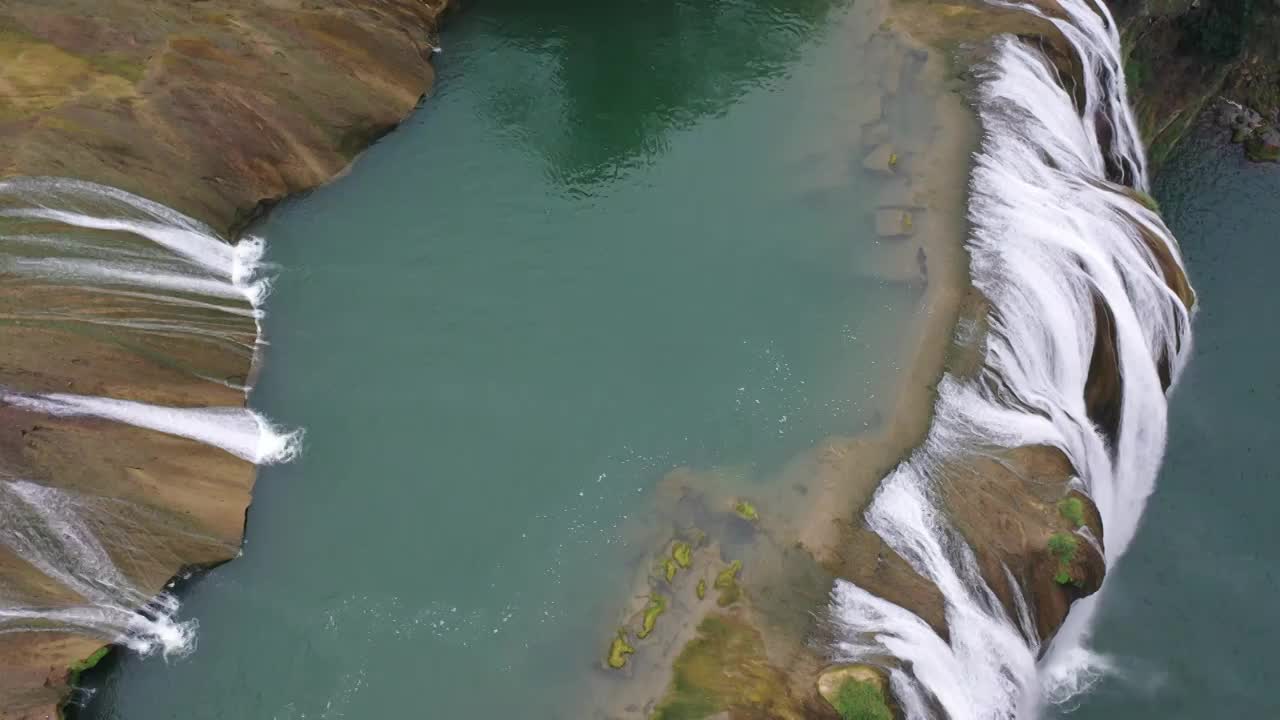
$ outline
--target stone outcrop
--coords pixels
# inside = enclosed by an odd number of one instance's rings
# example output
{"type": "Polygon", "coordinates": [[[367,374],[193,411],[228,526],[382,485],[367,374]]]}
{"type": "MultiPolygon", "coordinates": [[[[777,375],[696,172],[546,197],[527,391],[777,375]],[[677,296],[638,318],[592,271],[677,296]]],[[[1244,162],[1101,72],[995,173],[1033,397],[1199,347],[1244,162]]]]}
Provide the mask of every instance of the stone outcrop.
{"type": "Polygon", "coordinates": [[[1217,111],[1235,142],[1241,143],[1252,160],[1275,160],[1280,150],[1277,129],[1280,125],[1280,3],[1272,0],[1121,0],[1110,3],[1122,30],[1126,59],[1126,73],[1130,91],[1153,165],[1158,168],[1204,111],[1213,109],[1215,97],[1226,101],[1217,111]]]}
{"type": "MultiPolygon", "coordinates": [[[[433,33],[450,0],[363,0],[242,2],[229,0],[11,0],[0,5],[0,177],[67,176],[120,188],[179,210],[232,237],[265,206],[337,176],[361,150],[411,112],[432,82],[433,33]]],[[[154,594],[184,568],[204,567],[231,559],[238,553],[255,473],[251,464],[205,444],[106,421],[51,417],[0,404],[0,476],[6,481],[26,480],[87,499],[119,502],[119,525],[101,533],[105,549],[133,584],[154,594]]],[[[187,407],[243,405],[242,385],[252,372],[253,353],[197,340],[158,341],[117,324],[92,326],[65,319],[108,315],[115,319],[143,316],[145,304],[6,275],[0,290],[0,386],[16,392],[67,392],[187,407]]],[[[0,718],[52,718],[68,693],[69,669],[94,654],[104,638],[72,632],[0,632],[0,718]]],[[[20,554],[0,545],[0,586],[25,607],[58,608],[84,601],[28,564],[20,554]]],[[[256,327],[248,320],[227,332],[251,348],[256,327]]]]}

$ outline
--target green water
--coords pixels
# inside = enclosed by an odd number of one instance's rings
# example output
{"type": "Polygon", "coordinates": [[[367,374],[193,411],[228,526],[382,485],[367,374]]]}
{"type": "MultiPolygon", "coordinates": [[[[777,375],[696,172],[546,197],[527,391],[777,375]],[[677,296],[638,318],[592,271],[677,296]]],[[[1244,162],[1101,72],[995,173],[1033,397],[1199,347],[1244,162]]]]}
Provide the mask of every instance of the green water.
{"type": "MultiPolygon", "coordinates": [[[[82,717],[127,719],[464,718],[565,718],[584,680],[596,673],[632,577],[651,549],[631,540],[655,524],[655,485],[674,467],[737,467],[744,494],[773,480],[780,465],[830,434],[854,434],[883,420],[905,333],[920,305],[922,282],[884,280],[872,219],[879,185],[861,166],[868,149],[860,132],[885,50],[870,39],[878,24],[869,6],[768,0],[655,2],[626,4],[486,2],[454,19],[444,35],[436,91],[404,126],[378,144],[342,180],[278,208],[260,228],[279,273],[265,326],[271,345],[253,404],[282,422],[307,428],[305,455],[295,463],[262,471],[251,508],[244,557],[182,586],[182,617],[199,619],[199,650],[184,659],[118,657],[86,679],[94,694],[82,717]]],[[[905,81],[883,110],[901,139],[931,122],[905,81]]]]}
{"type": "Polygon", "coordinates": [[[1168,223],[1179,239],[1199,300],[1193,356],[1171,400],[1169,446],[1157,489],[1147,508],[1141,530],[1122,562],[1111,572],[1096,634],[1098,650],[1110,655],[1117,670],[1070,717],[1085,720],[1131,720],[1141,718],[1256,718],[1280,716],[1280,667],[1274,659],[1280,636],[1276,607],[1280,589],[1280,529],[1273,510],[1280,499],[1280,457],[1276,453],[1276,409],[1280,402],[1280,350],[1275,323],[1280,314],[1280,294],[1276,293],[1275,268],[1280,265],[1280,172],[1275,165],[1252,165],[1243,160],[1238,147],[1223,147],[1219,130],[1194,139],[1159,176],[1155,191],[1168,223]]]}

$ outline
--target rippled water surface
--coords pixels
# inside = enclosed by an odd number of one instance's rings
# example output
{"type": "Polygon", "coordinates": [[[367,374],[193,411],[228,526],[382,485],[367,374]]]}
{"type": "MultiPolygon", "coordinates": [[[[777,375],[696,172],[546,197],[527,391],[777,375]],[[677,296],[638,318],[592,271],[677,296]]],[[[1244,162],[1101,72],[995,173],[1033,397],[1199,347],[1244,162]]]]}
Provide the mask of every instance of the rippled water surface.
{"type": "Polygon", "coordinates": [[[873,11],[822,0],[660,1],[636,4],[484,2],[453,19],[443,37],[436,91],[415,116],[372,149],[344,179],[279,207],[259,229],[279,272],[265,328],[272,346],[253,404],[286,423],[307,427],[305,455],[292,465],[264,469],[254,498],[244,557],[184,586],[182,617],[199,619],[199,650],[183,660],[116,658],[89,679],[95,693],[84,716],[127,719],[372,718],[411,715],[435,718],[559,718],[585,676],[596,672],[640,554],[631,532],[653,522],[654,488],[673,467],[735,467],[745,492],[772,479],[781,463],[832,433],[850,434],[878,424],[924,285],[884,256],[917,258],[911,240],[877,241],[872,219],[880,182],[861,167],[869,148],[861,129],[884,114],[903,141],[933,120],[915,107],[908,77],[882,105],[873,11]]]}

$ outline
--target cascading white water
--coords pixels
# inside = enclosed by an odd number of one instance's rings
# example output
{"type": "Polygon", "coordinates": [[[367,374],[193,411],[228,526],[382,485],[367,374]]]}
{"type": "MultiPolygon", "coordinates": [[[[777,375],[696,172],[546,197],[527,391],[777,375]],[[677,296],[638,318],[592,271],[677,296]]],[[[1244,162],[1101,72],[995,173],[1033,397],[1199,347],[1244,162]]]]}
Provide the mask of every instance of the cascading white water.
{"type": "Polygon", "coordinates": [[[281,431],[258,413],[246,408],[234,407],[176,408],[122,400],[60,393],[35,395],[0,392],[0,402],[35,412],[58,416],[92,416],[191,439],[217,447],[256,464],[272,464],[292,460],[298,454],[301,435],[299,431],[289,432],[281,431]]]}
{"type": "MultiPolygon", "coordinates": [[[[0,181],[0,221],[7,223],[0,237],[0,274],[133,301],[148,314],[123,316],[95,313],[53,315],[37,307],[23,314],[30,319],[46,318],[119,327],[134,332],[194,338],[230,348],[254,364],[261,339],[261,305],[271,286],[260,270],[264,241],[250,237],[233,246],[222,240],[211,228],[172,209],[117,189],[77,180],[56,178],[17,178],[0,181]]],[[[0,632],[76,630],[147,653],[158,649],[168,654],[185,651],[192,641],[195,623],[174,621],[179,603],[169,594],[153,597],[134,586],[115,565],[92,528],[110,525],[87,523],[94,507],[89,498],[19,479],[0,479],[0,544],[79,600],[50,607],[0,591],[0,632]]],[[[293,459],[300,447],[301,432],[284,432],[257,413],[243,406],[191,408],[162,406],[121,399],[58,393],[26,393],[0,387],[0,404],[46,415],[93,417],[196,440],[260,465],[293,459]]],[[[225,379],[202,378],[237,388],[225,379]]]]}
{"type": "MultiPolygon", "coordinates": [[[[1147,177],[1141,142],[1126,99],[1115,25],[1105,7],[1082,0],[1059,0],[1067,19],[1053,18],[1084,66],[1084,108],[1078,108],[1045,55],[1036,46],[1012,37],[999,38],[981,80],[978,106],[985,134],[971,180],[969,253],[974,284],[993,305],[982,374],[972,381],[948,375],[941,381],[933,426],[925,444],[883,482],[865,516],[867,525],[943,593],[949,643],[916,615],[842,580],[832,590],[831,617],[841,636],[834,653],[842,660],[876,662],[889,655],[899,661],[890,672],[892,686],[909,719],[934,717],[937,709],[953,720],[1033,717],[1044,702],[1058,702],[1085,689],[1106,662],[1085,647],[1098,593],[1077,603],[1041,659],[1042,644],[1022,597],[1017,617],[1010,617],[981,576],[972,551],[949,524],[933,486],[941,467],[981,448],[1047,445],[1062,449],[1080,475],[1072,481],[1096,502],[1105,530],[1105,561],[1112,567],[1128,547],[1154,484],[1164,449],[1167,405],[1157,365],[1165,357],[1176,379],[1190,345],[1190,315],[1167,283],[1144,235],[1157,239],[1180,265],[1176,242],[1159,217],[1121,189],[1121,183],[1145,192],[1147,177]],[[1095,340],[1094,297],[1101,298],[1112,313],[1122,393],[1117,435],[1112,443],[1087,415],[1085,391],[1095,340]]],[[[1015,5],[1044,16],[1037,7],[1015,5]]]]}
{"type": "Polygon", "coordinates": [[[44,608],[16,604],[0,587],[0,633],[75,629],[113,643],[121,643],[143,654],[159,650],[169,655],[189,650],[195,629],[194,621],[176,623],[177,600],[165,593],[153,598],[136,588],[117,567],[90,528],[87,501],[68,492],[25,481],[0,481],[0,543],[80,598],[82,602],[68,607],[44,608]]]}
{"type": "MultiPolygon", "coordinates": [[[[23,177],[0,181],[0,217],[41,221],[69,227],[131,234],[151,241],[162,254],[142,255],[115,248],[101,248],[109,257],[60,265],[30,261],[13,269],[73,278],[82,273],[92,280],[228,297],[244,297],[256,310],[270,290],[269,281],[257,277],[265,245],[261,239],[250,236],[233,245],[226,243],[207,225],[167,207],[119,189],[76,179],[23,177]],[[162,267],[173,268],[178,272],[164,275],[162,283],[151,277],[162,267]],[[185,276],[190,286],[183,287],[178,279],[185,276]]],[[[66,248],[87,245],[70,238],[27,236],[7,240],[43,241],[66,248]]]]}

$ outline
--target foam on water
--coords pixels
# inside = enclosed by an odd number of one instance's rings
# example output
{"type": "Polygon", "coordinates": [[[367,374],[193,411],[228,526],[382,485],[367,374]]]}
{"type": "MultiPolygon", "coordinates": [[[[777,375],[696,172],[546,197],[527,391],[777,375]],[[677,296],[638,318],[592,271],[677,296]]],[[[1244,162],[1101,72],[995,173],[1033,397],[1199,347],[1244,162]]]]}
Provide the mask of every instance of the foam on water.
{"type": "Polygon", "coordinates": [[[1046,702],[1060,702],[1085,690],[1108,668],[1106,659],[1087,649],[1088,633],[1100,592],[1076,604],[1048,649],[1037,635],[1024,598],[1017,598],[1019,616],[1011,618],[980,574],[972,551],[951,526],[932,487],[942,466],[985,448],[1049,445],[1062,449],[1080,475],[1072,482],[1095,501],[1105,526],[1105,560],[1112,567],[1131,543],[1165,449],[1166,401],[1156,364],[1165,357],[1176,379],[1190,347],[1190,315],[1166,283],[1145,237],[1155,238],[1180,265],[1177,243],[1157,214],[1130,197],[1122,185],[1146,191],[1147,174],[1141,143],[1126,98],[1115,25],[1106,8],[1080,0],[1061,0],[1067,19],[1053,19],[1083,61],[1085,107],[1078,109],[1044,54],[1030,43],[1009,36],[997,40],[991,61],[982,72],[978,105],[985,133],[971,181],[969,250],[973,283],[993,305],[983,370],[975,381],[946,376],[940,384],[935,421],[925,444],[883,482],[864,517],[870,528],[943,593],[950,642],[942,640],[920,617],[842,580],[832,590],[831,617],[841,636],[834,650],[839,660],[881,662],[892,656],[891,683],[909,718],[949,717],[955,720],[1030,717],[1046,702]],[[1113,443],[1088,417],[1084,395],[1096,332],[1093,304],[1100,297],[1112,312],[1120,375],[1124,381],[1118,432],[1113,443]]]}

